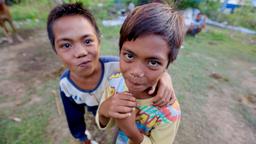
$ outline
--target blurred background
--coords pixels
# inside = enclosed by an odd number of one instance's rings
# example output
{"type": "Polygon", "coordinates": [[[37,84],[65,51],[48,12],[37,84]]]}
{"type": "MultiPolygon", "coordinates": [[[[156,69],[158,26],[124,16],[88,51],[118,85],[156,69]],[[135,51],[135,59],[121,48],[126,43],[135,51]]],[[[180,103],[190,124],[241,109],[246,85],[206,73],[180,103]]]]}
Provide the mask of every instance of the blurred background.
{"type": "MultiPolygon", "coordinates": [[[[181,125],[175,140],[175,144],[255,144],[256,140],[256,0],[168,0],[167,3],[180,10],[185,19],[187,35],[179,54],[178,59],[169,67],[177,97],[181,105],[182,113],[181,125]]],[[[128,13],[136,6],[151,2],[151,0],[28,0],[5,0],[5,6],[10,12],[10,18],[16,30],[16,34],[7,23],[8,33],[1,26],[0,37],[0,144],[63,144],[75,143],[69,132],[63,111],[62,105],[58,96],[58,79],[64,68],[53,51],[47,38],[46,27],[46,22],[49,11],[58,4],[80,1],[91,10],[96,18],[102,34],[101,49],[101,55],[118,55],[118,39],[120,26],[128,13]]],[[[97,130],[94,126],[94,120],[91,114],[86,114],[86,122],[95,139],[104,144],[104,138],[99,135],[97,130]]],[[[0,19],[5,14],[5,10],[0,5],[0,19]]],[[[3,21],[0,20],[0,27],[3,21]]]]}

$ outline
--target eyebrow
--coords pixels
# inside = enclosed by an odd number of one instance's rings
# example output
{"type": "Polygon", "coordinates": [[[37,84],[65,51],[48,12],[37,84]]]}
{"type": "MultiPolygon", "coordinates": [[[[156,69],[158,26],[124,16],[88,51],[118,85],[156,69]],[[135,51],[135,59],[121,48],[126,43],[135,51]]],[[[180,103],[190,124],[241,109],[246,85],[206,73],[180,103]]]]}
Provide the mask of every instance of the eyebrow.
{"type": "MultiPolygon", "coordinates": [[[[165,60],[161,57],[157,56],[151,56],[153,57],[148,57],[145,59],[158,60],[163,61],[165,60]]],[[[124,47],[123,50],[127,52],[131,53],[136,56],[136,54],[130,50],[127,49],[129,48],[124,47]]]]}
{"type": "Polygon", "coordinates": [[[87,34],[83,36],[82,35],[82,39],[89,37],[93,37],[91,36],[93,35],[87,34]]]}
{"type": "MultiPolygon", "coordinates": [[[[56,41],[56,42],[65,41],[73,41],[71,39],[67,38],[63,37],[65,38],[62,38],[56,41]]],[[[83,35],[82,38],[82,39],[93,36],[89,34],[85,34],[87,35],[83,35]]]]}
{"type": "Polygon", "coordinates": [[[136,54],[130,50],[127,49],[129,48],[124,47],[123,50],[127,52],[131,53],[136,56],[136,54]]]}

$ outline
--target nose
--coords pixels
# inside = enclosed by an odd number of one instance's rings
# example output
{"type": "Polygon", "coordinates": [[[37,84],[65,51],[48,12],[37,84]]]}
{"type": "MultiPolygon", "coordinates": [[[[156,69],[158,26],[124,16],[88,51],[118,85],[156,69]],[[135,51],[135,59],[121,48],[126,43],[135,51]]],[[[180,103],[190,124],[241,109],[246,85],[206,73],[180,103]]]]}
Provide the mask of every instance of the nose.
{"type": "Polygon", "coordinates": [[[84,46],[80,44],[78,44],[75,48],[75,56],[76,58],[80,58],[85,56],[89,53],[88,52],[85,46],[84,46]]]}
{"type": "Polygon", "coordinates": [[[130,73],[132,77],[137,78],[142,78],[144,76],[143,65],[138,62],[138,63],[131,67],[131,73],[130,73]]]}

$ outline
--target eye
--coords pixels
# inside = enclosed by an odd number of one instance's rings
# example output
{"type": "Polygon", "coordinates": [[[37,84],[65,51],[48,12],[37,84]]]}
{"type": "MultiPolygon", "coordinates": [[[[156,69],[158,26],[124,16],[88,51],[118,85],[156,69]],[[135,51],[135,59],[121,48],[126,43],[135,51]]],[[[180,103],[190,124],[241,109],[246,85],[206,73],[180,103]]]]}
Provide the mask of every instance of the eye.
{"type": "Polygon", "coordinates": [[[126,60],[132,60],[134,58],[133,54],[129,53],[125,53],[124,55],[126,60]]]}
{"type": "Polygon", "coordinates": [[[68,43],[64,43],[63,45],[62,43],[60,47],[66,49],[73,47],[72,46],[72,45],[68,43]]]}
{"type": "Polygon", "coordinates": [[[155,60],[149,60],[148,64],[149,66],[154,68],[161,65],[161,63],[159,61],[155,60]]]}
{"type": "Polygon", "coordinates": [[[84,42],[85,45],[89,45],[94,41],[91,39],[85,39],[84,42]]]}

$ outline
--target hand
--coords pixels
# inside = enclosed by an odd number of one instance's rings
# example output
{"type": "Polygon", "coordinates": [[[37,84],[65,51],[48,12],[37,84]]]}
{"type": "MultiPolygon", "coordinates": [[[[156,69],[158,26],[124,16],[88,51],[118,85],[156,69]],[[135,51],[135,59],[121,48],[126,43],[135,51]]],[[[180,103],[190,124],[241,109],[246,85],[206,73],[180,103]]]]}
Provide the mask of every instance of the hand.
{"type": "Polygon", "coordinates": [[[165,72],[158,82],[157,85],[158,86],[153,86],[151,90],[147,93],[151,95],[155,92],[156,88],[157,87],[158,87],[157,92],[153,99],[153,104],[156,106],[160,107],[164,106],[169,103],[169,104],[173,104],[176,100],[176,96],[173,88],[172,81],[171,77],[170,76],[167,72],[165,72]]]}
{"type": "Polygon", "coordinates": [[[129,138],[132,142],[136,144],[138,143],[138,144],[142,142],[143,140],[143,134],[141,133],[140,132],[135,123],[136,119],[136,110],[133,110],[131,114],[131,116],[121,119],[115,119],[115,121],[117,125],[129,138]]]}
{"type": "Polygon", "coordinates": [[[136,107],[136,100],[131,94],[127,92],[122,92],[124,93],[118,93],[104,101],[101,105],[99,110],[99,114],[104,116],[108,118],[113,118],[120,119],[125,118],[131,115],[132,110],[136,107]]]}

